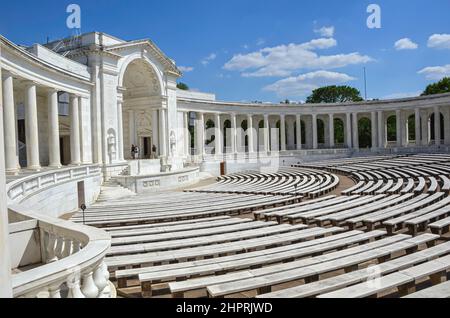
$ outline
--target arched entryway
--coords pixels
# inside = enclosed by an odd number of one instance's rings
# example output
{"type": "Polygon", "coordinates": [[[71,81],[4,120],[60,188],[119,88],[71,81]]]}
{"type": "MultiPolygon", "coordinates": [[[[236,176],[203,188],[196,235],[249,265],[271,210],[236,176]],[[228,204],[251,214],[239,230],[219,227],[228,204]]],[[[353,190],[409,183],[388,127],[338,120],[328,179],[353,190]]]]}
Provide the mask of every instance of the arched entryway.
{"type": "Polygon", "coordinates": [[[364,149],[371,148],[372,146],[372,135],[371,131],[372,127],[371,121],[370,119],[366,117],[362,117],[358,122],[358,133],[359,139],[358,137],[359,143],[359,148],[364,149]]]}
{"type": "MultiPolygon", "coordinates": [[[[430,129],[430,138],[432,142],[436,143],[436,139],[435,134],[436,136],[435,123],[435,113],[434,113],[429,116],[430,129]]],[[[441,143],[443,143],[443,141],[445,134],[445,122],[444,117],[442,113],[440,113],[440,133],[441,143]]]]}
{"type": "Polygon", "coordinates": [[[334,118],[334,130],[335,146],[338,147],[344,147],[345,141],[345,137],[344,122],[342,119],[338,118],[334,118]]]}
{"type": "MultiPolygon", "coordinates": [[[[120,80],[118,97],[119,101],[118,113],[122,107],[122,112],[118,115],[119,123],[121,118],[122,127],[118,127],[116,133],[117,147],[123,147],[123,153],[124,159],[132,159],[133,155],[131,151],[132,145],[139,146],[138,158],[145,159],[158,158],[159,156],[167,154],[167,116],[166,111],[162,108],[163,103],[162,92],[159,78],[152,64],[145,59],[141,58],[133,60],[127,64],[120,80]],[[118,135],[123,132],[123,136],[118,135]],[[122,140],[123,145],[119,145],[122,140]]],[[[120,160],[118,153],[113,159],[120,160]]]]}

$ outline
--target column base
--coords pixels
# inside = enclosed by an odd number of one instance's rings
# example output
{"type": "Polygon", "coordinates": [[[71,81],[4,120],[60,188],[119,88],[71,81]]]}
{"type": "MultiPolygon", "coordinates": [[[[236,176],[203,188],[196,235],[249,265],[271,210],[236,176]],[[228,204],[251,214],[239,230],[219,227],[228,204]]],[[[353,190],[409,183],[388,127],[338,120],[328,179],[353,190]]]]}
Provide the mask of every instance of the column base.
{"type": "Polygon", "coordinates": [[[82,165],[81,162],[79,163],[71,163],[70,162],[69,167],[78,167],[82,165]]]}
{"type": "Polygon", "coordinates": [[[60,169],[62,168],[62,164],[50,164],[48,167],[52,169],[60,169]]]}
{"type": "Polygon", "coordinates": [[[6,175],[13,176],[15,176],[19,174],[20,173],[20,169],[16,168],[17,169],[6,169],[5,171],[6,175]]]}
{"type": "Polygon", "coordinates": [[[33,171],[38,172],[42,170],[42,167],[40,166],[29,166],[28,165],[27,170],[29,170],[33,171]]]}

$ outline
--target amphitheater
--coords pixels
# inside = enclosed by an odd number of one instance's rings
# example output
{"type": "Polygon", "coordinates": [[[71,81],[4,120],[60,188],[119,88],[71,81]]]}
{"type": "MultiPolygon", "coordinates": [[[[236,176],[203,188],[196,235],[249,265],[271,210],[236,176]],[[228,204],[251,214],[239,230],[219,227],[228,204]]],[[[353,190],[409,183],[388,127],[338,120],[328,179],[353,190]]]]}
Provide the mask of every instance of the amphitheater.
{"type": "Polygon", "coordinates": [[[0,125],[0,185],[0,297],[35,298],[232,298],[356,298],[367,297],[450,298],[450,241],[450,94],[401,99],[338,104],[297,105],[253,104],[217,101],[214,94],[178,90],[177,81],[182,75],[175,64],[150,40],[125,41],[103,33],[96,32],[42,45],[20,46],[0,36],[0,125]],[[361,129],[362,120],[370,126],[370,140],[364,139],[361,129]],[[141,151],[133,158],[131,145],[138,145],[141,151]],[[395,127],[395,135],[389,132],[388,125],[395,127]]]}

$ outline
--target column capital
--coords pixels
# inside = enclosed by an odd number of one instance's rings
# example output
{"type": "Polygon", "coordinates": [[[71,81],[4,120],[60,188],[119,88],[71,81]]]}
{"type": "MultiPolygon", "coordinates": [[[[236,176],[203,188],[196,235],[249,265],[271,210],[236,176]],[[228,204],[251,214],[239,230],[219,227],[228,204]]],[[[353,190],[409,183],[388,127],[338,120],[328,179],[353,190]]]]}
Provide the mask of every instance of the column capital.
{"type": "Polygon", "coordinates": [[[46,87],[45,90],[48,94],[57,93],[60,91],[56,88],[52,87],[46,87]]]}
{"type": "Polygon", "coordinates": [[[22,82],[21,83],[26,87],[24,88],[29,88],[34,86],[34,87],[38,85],[38,83],[34,81],[25,79],[20,81],[22,82]]]}
{"type": "Polygon", "coordinates": [[[13,78],[18,75],[13,72],[2,68],[2,74],[1,78],[4,79],[4,78],[13,77],[13,78]]]}

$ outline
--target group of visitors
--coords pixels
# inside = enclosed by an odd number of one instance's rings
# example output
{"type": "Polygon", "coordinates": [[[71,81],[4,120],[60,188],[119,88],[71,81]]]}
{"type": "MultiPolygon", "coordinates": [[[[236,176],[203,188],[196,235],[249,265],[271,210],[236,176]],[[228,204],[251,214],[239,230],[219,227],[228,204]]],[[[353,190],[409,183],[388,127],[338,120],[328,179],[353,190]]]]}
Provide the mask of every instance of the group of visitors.
{"type": "MultiPolygon", "coordinates": [[[[140,150],[139,146],[132,144],[131,151],[131,157],[136,160],[140,158],[140,150]]],[[[155,145],[153,145],[152,149],[152,153],[154,157],[156,154],[157,149],[155,145]]]]}

